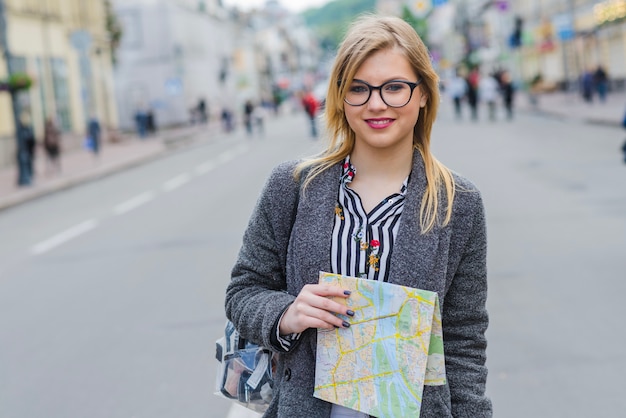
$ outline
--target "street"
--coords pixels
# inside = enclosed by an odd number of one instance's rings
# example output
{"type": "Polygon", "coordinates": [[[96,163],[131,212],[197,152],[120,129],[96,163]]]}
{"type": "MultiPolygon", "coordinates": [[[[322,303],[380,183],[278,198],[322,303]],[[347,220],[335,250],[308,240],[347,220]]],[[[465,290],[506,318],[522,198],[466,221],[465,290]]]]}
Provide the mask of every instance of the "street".
{"type": "MultiPolygon", "coordinates": [[[[267,122],[265,137],[246,138],[243,130],[198,142],[158,160],[0,212],[0,417],[95,418],[226,418],[232,403],[214,395],[214,344],[224,326],[224,291],[250,212],[268,173],[278,162],[313,154],[323,145],[308,138],[309,127],[304,114],[288,115],[267,122]]],[[[447,166],[471,179],[482,191],[487,213],[489,244],[489,309],[488,388],[496,417],[613,417],[626,410],[626,398],[621,394],[622,374],[626,368],[625,335],[621,321],[626,315],[624,274],[626,242],[626,169],[620,153],[623,130],[523,114],[512,121],[455,121],[446,102],[434,127],[432,142],[436,156],[447,166]]]]}

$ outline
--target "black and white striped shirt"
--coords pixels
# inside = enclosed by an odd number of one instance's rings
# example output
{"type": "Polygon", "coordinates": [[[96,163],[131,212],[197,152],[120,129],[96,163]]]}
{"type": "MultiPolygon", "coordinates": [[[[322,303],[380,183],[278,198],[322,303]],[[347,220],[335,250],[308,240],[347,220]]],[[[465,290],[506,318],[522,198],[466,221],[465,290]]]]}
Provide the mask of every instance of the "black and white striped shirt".
{"type": "Polygon", "coordinates": [[[333,273],[375,280],[387,281],[390,268],[391,255],[394,241],[397,235],[400,219],[403,209],[407,186],[408,178],[403,182],[400,192],[387,197],[368,213],[364,209],[359,195],[348,186],[356,174],[356,169],[351,165],[349,155],[343,165],[338,198],[335,210],[335,220],[332,237],[331,248],[331,267],[333,273]]]}

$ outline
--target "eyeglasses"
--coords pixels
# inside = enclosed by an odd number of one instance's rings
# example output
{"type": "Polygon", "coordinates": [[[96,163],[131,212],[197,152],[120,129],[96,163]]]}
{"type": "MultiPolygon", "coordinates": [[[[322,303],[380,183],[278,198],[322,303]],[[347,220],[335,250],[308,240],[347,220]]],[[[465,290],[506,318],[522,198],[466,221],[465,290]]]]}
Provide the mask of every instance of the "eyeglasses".
{"type": "Polygon", "coordinates": [[[346,103],[352,106],[361,106],[367,103],[371,96],[373,90],[379,90],[382,101],[388,106],[397,108],[407,105],[411,99],[414,89],[423,81],[420,79],[416,82],[412,82],[401,80],[391,80],[384,83],[379,86],[373,86],[362,80],[355,79],[349,87],[344,99],[346,103]]]}

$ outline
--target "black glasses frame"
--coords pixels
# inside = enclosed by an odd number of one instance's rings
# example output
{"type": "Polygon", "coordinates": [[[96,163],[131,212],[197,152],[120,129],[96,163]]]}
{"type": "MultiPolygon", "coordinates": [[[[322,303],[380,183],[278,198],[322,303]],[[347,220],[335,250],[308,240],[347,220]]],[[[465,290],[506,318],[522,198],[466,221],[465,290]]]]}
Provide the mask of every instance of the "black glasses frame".
{"type": "Polygon", "coordinates": [[[366,104],[370,99],[373,91],[378,90],[382,101],[389,107],[398,108],[406,106],[412,98],[413,93],[415,88],[422,83],[422,79],[418,79],[417,82],[413,82],[402,80],[390,80],[378,86],[371,85],[363,80],[358,79],[354,79],[353,82],[358,82],[363,84],[367,86],[369,90],[368,96],[366,100],[361,104],[356,104],[350,103],[344,96],[344,102],[351,106],[362,106],[366,104]],[[408,100],[402,105],[392,105],[388,103],[385,100],[382,93],[382,88],[387,85],[394,83],[402,83],[407,85],[411,88],[410,93],[408,100]]]}

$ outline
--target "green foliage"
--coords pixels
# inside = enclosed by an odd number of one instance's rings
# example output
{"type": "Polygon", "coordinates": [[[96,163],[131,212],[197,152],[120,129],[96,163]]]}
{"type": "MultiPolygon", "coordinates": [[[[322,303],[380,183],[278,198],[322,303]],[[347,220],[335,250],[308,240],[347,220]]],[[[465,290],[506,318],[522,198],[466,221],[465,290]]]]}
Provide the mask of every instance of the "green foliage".
{"type": "Polygon", "coordinates": [[[123,35],[123,31],[122,27],[117,18],[113,10],[112,5],[110,0],[105,0],[106,26],[106,30],[108,34],[108,39],[111,52],[111,58],[114,65],[116,62],[116,52],[120,44],[123,35]]]}
{"type": "Polygon", "coordinates": [[[373,13],[376,9],[376,0],[334,0],[319,8],[310,9],[302,13],[304,19],[308,26],[312,28],[319,38],[323,47],[328,50],[335,51],[344,36],[350,22],[354,20],[357,16],[368,12],[373,13]]]}
{"type": "Polygon", "coordinates": [[[33,83],[33,79],[29,75],[25,73],[12,73],[8,78],[4,80],[0,80],[0,91],[6,91],[17,92],[23,90],[29,90],[33,83]]]}
{"type": "Polygon", "coordinates": [[[426,45],[428,45],[428,15],[424,18],[418,18],[413,15],[409,8],[405,4],[402,11],[402,19],[404,20],[412,26],[426,45]]]}

